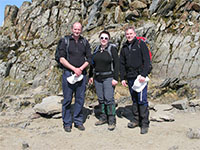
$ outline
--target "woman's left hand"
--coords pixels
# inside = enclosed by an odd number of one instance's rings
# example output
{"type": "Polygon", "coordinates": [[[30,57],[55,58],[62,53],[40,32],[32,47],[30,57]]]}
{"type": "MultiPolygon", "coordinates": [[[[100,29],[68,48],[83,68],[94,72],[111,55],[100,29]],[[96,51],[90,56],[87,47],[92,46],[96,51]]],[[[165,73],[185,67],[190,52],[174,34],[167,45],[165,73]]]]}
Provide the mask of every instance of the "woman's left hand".
{"type": "Polygon", "coordinates": [[[112,82],[112,86],[116,86],[118,83],[119,82],[113,79],[112,82]]]}

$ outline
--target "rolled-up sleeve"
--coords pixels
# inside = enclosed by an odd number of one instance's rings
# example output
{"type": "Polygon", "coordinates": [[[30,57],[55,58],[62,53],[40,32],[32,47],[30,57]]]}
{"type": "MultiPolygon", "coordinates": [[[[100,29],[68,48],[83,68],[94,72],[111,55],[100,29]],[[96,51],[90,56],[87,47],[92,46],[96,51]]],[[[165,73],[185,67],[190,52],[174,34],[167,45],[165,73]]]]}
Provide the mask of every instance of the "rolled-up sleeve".
{"type": "Polygon", "coordinates": [[[61,40],[60,38],[59,44],[59,48],[58,46],[60,57],[64,57],[65,59],[66,55],[66,49],[65,51],[66,47],[65,40],[63,37],[61,40]]]}

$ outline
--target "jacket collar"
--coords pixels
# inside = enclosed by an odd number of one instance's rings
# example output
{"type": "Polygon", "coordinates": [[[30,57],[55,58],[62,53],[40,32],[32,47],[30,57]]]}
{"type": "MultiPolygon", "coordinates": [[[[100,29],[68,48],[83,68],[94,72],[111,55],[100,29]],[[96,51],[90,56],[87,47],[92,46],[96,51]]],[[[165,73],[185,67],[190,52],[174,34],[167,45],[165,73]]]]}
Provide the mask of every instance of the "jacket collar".
{"type": "Polygon", "coordinates": [[[134,45],[137,40],[136,36],[130,43],[128,40],[123,44],[123,47],[127,47],[131,44],[132,45],[134,45]]]}
{"type": "MultiPolygon", "coordinates": [[[[72,33],[69,37],[70,37],[70,40],[74,40],[73,35],[72,33]]],[[[83,37],[83,36],[80,35],[79,40],[84,38],[83,37]]]]}

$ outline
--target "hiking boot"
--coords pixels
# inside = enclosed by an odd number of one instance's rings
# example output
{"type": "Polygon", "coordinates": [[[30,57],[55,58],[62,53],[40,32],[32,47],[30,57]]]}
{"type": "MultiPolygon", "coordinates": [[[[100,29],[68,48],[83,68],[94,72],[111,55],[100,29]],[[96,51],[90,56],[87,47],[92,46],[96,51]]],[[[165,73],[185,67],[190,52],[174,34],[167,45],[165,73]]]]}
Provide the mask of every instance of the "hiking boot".
{"type": "Polygon", "coordinates": [[[128,128],[134,128],[139,126],[138,123],[132,122],[130,122],[127,124],[128,128]]]}
{"type": "Polygon", "coordinates": [[[71,126],[65,126],[63,127],[66,132],[71,132],[71,126]]]}
{"type": "Polygon", "coordinates": [[[148,132],[148,127],[142,127],[141,130],[141,132],[139,133],[143,134],[147,134],[148,132]]]}
{"type": "Polygon", "coordinates": [[[116,125],[116,120],[115,116],[108,116],[108,130],[112,131],[113,130],[115,129],[116,125]]]}
{"type": "Polygon", "coordinates": [[[86,128],[82,125],[76,125],[76,124],[73,126],[81,131],[84,131],[85,129],[86,128]]]}
{"type": "Polygon", "coordinates": [[[107,120],[98,120],[95,124],[95,126],[103,125],[103,124],[107,123],[107,120]]]}
{"type": "Polygon", "coordinates": [[[106,112],[106,108],[105,104],[99,104],[100,108],[100,114],[99,119],[95,124],[95,126],[103,125],[103,124],[107,123],[107,117],[106,112]]]}
{"type": "Polygon", "coordinates": [[[109,124],[108,126],[108,130],[113,131],[115,129],[116,125],[117,124],[109,124]]]}

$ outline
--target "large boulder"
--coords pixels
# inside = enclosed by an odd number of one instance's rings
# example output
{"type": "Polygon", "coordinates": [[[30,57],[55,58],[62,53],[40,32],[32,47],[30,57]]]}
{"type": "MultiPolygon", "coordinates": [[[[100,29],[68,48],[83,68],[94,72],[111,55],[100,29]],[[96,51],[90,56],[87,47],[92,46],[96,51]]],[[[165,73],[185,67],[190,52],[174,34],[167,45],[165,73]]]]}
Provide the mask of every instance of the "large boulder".
{"type": "Polygon", "coordinates": [[[36,113],[48,115],[52,115],[60,113],[62,109],[61,100],[64,98],[60,96],[49,96],[51,97],[47,97],[42,100],[42,103],[38,104],[35,105],[33,109],[34,109],[36,113]]]}

